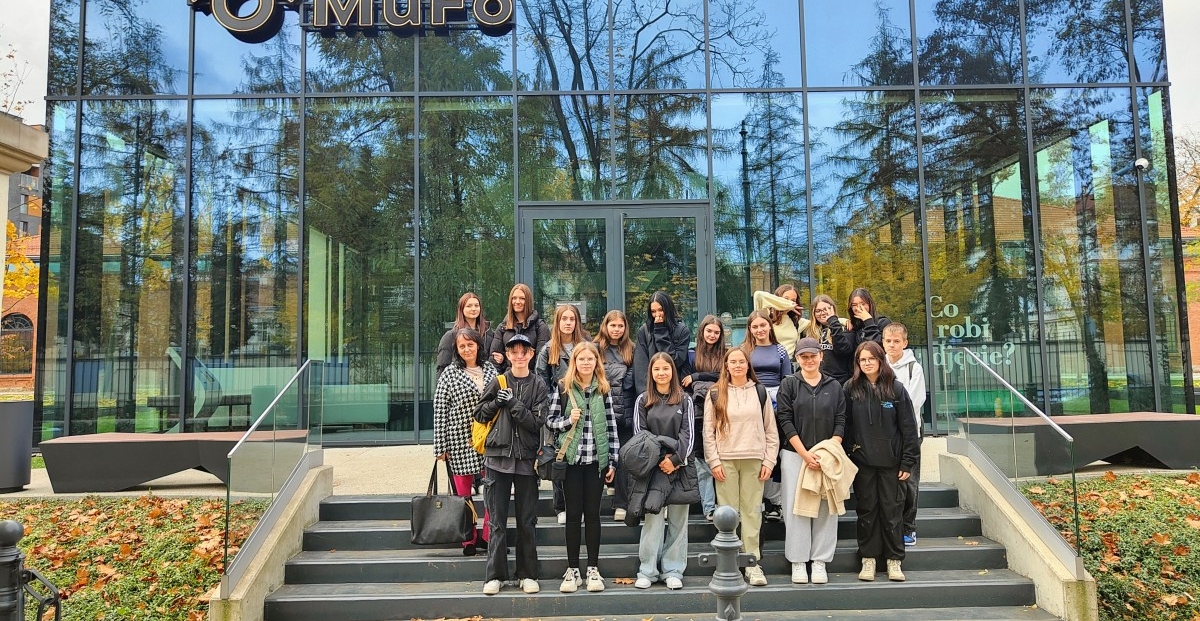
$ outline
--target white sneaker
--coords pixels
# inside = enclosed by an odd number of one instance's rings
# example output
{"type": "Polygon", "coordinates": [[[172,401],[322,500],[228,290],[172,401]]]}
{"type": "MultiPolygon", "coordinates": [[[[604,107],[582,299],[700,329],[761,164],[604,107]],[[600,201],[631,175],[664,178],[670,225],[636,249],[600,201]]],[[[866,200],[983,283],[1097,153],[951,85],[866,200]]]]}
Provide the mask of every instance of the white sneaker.
{"type": "Polygon", "coordinates": [[[566,525],[566,515],[565,511],[561,511],[563,512],[558,512],[557,516],[557,520],[558,524],[562,525],[566,525]]]}
{"type": "Polygon", "coordinates": [[[529,594],[537,594],[540,590],[540,585],[536,580],[529,578],[525,578],[520,581],[520,585],[524,593],[529,594]]]}
{"type": "Polygon", "coordinates": [[[665,578],[665,582],[668,589],[675,590],[682,589],[683,585],[682,581],[680,578],[673,576],[665,578]]]}
{"type": "Polygon", "coordinates": [[[814,560],[812,564],[812,573],[811,580],[813,584],[824,584],[828,583],[828,577],[826,569],[826,563],[822,561],[818,561],[814,560]]]}
{"type": "Polygon", "coordinates": [[[901,570],[901,561],[897,559],[887,559],[887,574],[890,581],[904,582],[907,579],[901,570]]]}
{"type": "Polygon", "coordinates": [[[602,592],[605,588],[605,583],[603,577],[599,574],[598,567],[592,566],[587,567],[587,590],[590,592],[602,592]]]}
{"type": "Polygon", "coordinates": [[[614,513],[613,520],[619,522],[624,522],[626,515],[626,509],[620,508],[614,509],[614,513]]]}
{"type": "Polygon", "coordinates": [[[564,572],[563,580],[560,586],[560,592],[565,593],[571,593],[576,592],[579,586],[581,586],[583,581],[577,568],[569,568],[564,572]]]}
{"type": "Polygon", "coordinates": [[[794,562],[792,565],[791,582],[797,584],[805,584],[809,582],[809,579],[805,562],[794,562]]]}
{"type": "Polygon", "coordinates": [[[639,576],[636,580],[634,584],[635,588],[642,589],[649,589],[652,585],[652,581],[648,578],[643,576],[639,576]]]}
{"type": "Polygon", "coordinates": [[[499,580],[491,580],[486,582],[483,588],[483,593],[486,595],[493,595],[497,594],[501,589],[503,583],[499,580]]]}
{"type": "Polygon", "coordinates": [[[751,586],[767,586],[767,581],[761,567],[757,565],[746,567],[746,575],[751,586]]]}
{"type": "Polygon", "coordinates": [[[874,581],[876,572],[876,559],[872,558],[862,558],[862,567],[858,575],[858,579],[864,581],[874,581]]]}

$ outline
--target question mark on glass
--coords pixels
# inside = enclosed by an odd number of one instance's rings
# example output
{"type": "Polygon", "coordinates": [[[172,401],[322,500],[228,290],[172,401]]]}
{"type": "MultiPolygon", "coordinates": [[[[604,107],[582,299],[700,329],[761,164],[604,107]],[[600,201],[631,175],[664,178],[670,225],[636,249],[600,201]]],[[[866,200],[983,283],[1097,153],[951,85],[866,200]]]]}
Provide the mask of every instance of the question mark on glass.
{"type": "Polygon", "coordinates": [[[1015,350],[1015,344],[1011,342],[1005,342],[1003,347],[1005,358],[1005,364],[1011,366],[1012,363],[1011,360],[1012,355],[1015,350]]]}

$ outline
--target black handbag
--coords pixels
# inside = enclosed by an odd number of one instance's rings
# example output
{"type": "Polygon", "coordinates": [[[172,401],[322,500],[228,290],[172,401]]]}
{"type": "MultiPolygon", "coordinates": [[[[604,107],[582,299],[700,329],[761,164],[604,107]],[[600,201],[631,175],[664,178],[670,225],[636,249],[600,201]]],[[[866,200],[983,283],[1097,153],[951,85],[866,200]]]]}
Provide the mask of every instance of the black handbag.
{"type": "MultiPolygon", "coordinates": [[[[477,515],[472,498],[454,495],[442,495],[438,493],[437,465],[435,462],[426,495],[415,497],[411,500],[411,542],[415,545],[439,545],[460,544],[473,538],[477,519],[477,515]]],[[[446,467],[448,481],[450,479],[449,463],[446,467]]]]}
{"type": "MultiPolygon", "coordinates": [[[[539,449],[536,456],[535,469],[540,479],[548,481],[563,481],[566,476],[567,463],[563,459],[568,446],[572,442],[578,421],[571,426],[559,449],[553,446],[553,439],[544,443],[539,449]]],[[[570,395],[571,403],[574,407],[574,396],[570,395]]]]}

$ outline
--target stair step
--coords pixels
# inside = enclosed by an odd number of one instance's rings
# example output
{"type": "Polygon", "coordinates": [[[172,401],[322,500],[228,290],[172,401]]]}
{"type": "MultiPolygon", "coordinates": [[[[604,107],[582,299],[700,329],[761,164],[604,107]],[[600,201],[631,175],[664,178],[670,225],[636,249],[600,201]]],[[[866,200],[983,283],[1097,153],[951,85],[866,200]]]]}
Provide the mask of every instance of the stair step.
{"type": "MultiPolygon", "coordinates": [[[[708,589],[709,577],[685,575],[683,591],[673,593],[660,584],[642,592],[629,585],[610,584],[604,593],[559,594],[556,579],[541,580],[542,593],[531,596],[510,585],[495,596],[482,595],[482,581],[423,583],[373,583],[285,585],[267,597],[264,621],[379,621],[399,619],[468,617],[475,615],[518,618],[566,615],[586,605],[587,616],[642,614],[649,609],[664,614],[694,614],[698,611],[716,610],[716,598],[708,589]],[[584,597],[587,601],[569,601],[584,597]]],[[[794,585],[777,575],[769,586],[752,589],[742,600],[742,611],[840,610],[852,602],[856,610],[888,610],[897,620],[893,609],[914,606],[938,608],[969,602],[975,607],[1003,606],[1008,607],[1028,606],[1036,602],[1033,582],[1006,569],[975,570],[906,571],[907,583],[891,583],[881,573],[874,583],[859,582],[854,573],[831,573],[828,585],[794,585]]]]}
{"type": "MultiPolygon", "coordinates": [[[[294,556],[286,565],[284,581],[288,584],[320,584],[376,582],[436,582],[461,580],[465,576],[485,576],[486,553],[473,557],[463,557],[459,548],[420,550],[307,551],[294,556]]],[[[1007,567],[1006,551],[1003,546],[982,537],[921,538],[916,546],[906,549],[905,570],[1002,569],[1007,567]]],[[[603,545],[600,550],[600,569],[606,577],[634,577],[639,563],[637,543],[603,545]]],[[[561,577],[567,566],[566,548],[561,546],[541,546],[538,551],[541,579],[551,580],[561,577]]],[[[790,563],[783,556],[783,541],[763,542],[763,567],[768,576],[778,573],[780,581],[790,574],[790,563]]],[[[857,543],[852,538],[838,542],[835,558],[828,566],[828,571],[850,573],[858,570],[857,543]]],[[[687,575],[711,575],[714,568],[698,566],[697,555],[714,551],[708,542],[692,542],[689,546],[687,575]]],[[[515,559],[510,550],[510,566],[515,559]]]]}
{"type": "MultiPolygon", "coordinates": [[[[354,520],[372,519],[381,520],[406,520],[411,518],[411,495],[350,495],[330,497],[321,502],[319,515],[321,521],[354,520]]],[[[958,506],[958,494],[956,489],[947,485],[931,483],[921,485],[918,501],[920,508],[948,508],[958,506]]],[[[548,489],[540,492],[537,515],[542,516],[554,516],[552,494],[548,489]]],[[[602,499],[602,515],[611,515],[612,496],[604,495],[602,499]]],[[[855,498],[851,497],[845,506],[849,510],[855,509],[855,498]]],[[[475,495],[476,501],[482,511],[481,496],[475,495]]],[[[693,504],[693,513],[699,513],[698,506],[693,504]]]]}
{"type": "MultiPolygon", "coordinates": [[[[311,551],[403,549],[420,548],[411,544],[411,532],[408,520],[342,520],[318,522],[305,531],[303,549],[311,551]]],[[[921,537],[968,537],[981,535],[981,524],[977,515],[960,507],[922,509],[917,512],[917,531],[921,537]]],[[[601,529],[601,544],[637,543],[641,529],[604,519],[601,529]]],[[[565,545],[565,529],[550,516],[539,520],[536,530],[536,539],[539,546],[565,545]]],[[[716,534],[716,527],[699,516],[693,516],[689,523],[688,538],[692,541],[710,541],[716,534]]],[[[852,510],[839,517],[838,534],[839,539],[855,538],[856,516],[852,510]]],[[[785,532],[783,523],[765,522],[762,527],[760,538],[764,541],[783,540],[785,532]]],[[[509,541],[515,541],[515,531],[511,518],[509,524],[509,541]]]]}
{"type": "MultiPolygon", "coordinates": [[[[1035,606],[994,606],[977,608],[930,608],[875,610],[839,610],[834,613],[824,610],[768,611],[755,611],[750,618],[756,621],[829,621],[833,619],[840,621],[1054,621],[1059,619],[1035,606]]],[[[661,619],[668,618],[666,613],[646,612],[634,615],[605,616],[594,621],[644,621],[648,618],[661,619]]],[[[543,617],[537,621],[578,621],[579,617],[543,617]]],[[[710,614],[694,614],[682,616],[688,621],[712,618],[710,614]]],[[[489,619],[489,621],[522,621],[515,619],[489,619]]]]}

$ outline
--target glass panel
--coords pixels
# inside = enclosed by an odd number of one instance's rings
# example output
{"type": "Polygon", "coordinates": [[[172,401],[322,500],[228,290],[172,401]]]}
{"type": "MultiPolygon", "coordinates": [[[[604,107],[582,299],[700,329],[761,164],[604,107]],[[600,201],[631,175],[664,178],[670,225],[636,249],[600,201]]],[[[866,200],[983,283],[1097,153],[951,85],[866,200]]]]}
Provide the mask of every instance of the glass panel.
{"type": "Polygon", "coordinates": [[[1030,81],[1036,83],[1109,82],[1125,82],[1129,80],[1126,35],[1126,17],[1124,2],[1113,2],[1109,0],[1075,0],[1071,3],[1053,2],[1029,3],[1026,19],[1028,46],[1030,81]]]}
{"type": "Polygon", "coordinates": [[[955,85],[978,84],[1019,84],[1022,80],[1022,41],[1020,27],[1020,2],[979,2],[959,0],[936,0],[916,3],[916,29],[918,37],[918,54],[921,83],[955,85]]]}
{"type": "Polygon", "coordinates": [[[417,37],[420,47],[420,89],[425,92],[436,91],[502,91],[512,89],[512,33],[496,37],[477,31],[452,30],[447,33],[436,36],[417,37]]]}
{"type": "Polygon", "coordinates": [[[574,201],[607,199],[611,193],[611,142],[608,97],[596,95],[572,95],[559,97],[539,97],[523,96],[518,99],[518,171],[520,199],[530,201],[574,201]]]}
{"type": "Polygon", "coordinates": [[[266,100],[207,100],[194,102],[192,226],[192,272],[188,369],[192,369],[187,401],[199,420],[208,418],[211,427],[243,429],[262,412],[295,370],[298,358],[297,333],[299,244],[298,211],[298,111],[294,99],[266,100]]]}
{"type": "Polygon", "coordinates": [[[1165,51],[1163,5],[1162,0],[1130,0],[1132,8],[1134,66],[1133,79],[1138,82],[1165,82],[1168,78],[1165,51]]]}
{"type": "Polygon", "coordinates": [[[810,96],[813,235],[815,244],[813,293],[832,296],[839,317],[850,318],[849,295],[854,287],[867,287],[872,293],[879,314],[908,326],[910,346],[915,350],[926,343],[925,316],[924,267],[921,250],[921,218],[918,212],[915,136],[915,109],[910,93],[869,92],[849,94],[815,94],[810,96]]]}
{"type": "Polygon", "coordinates": [[[404,92],[414,90],[414,48],[416,37],[397,36],[390,32],[382,32],[377,36],[350,36],[340,31],[330,37],[316,33],[306,33],[306,88],[310,92],[404,92]]]}
{"type": "Polygon", "coordinates": [[[799,93],[776,93],[715,95],[713,99],[713,185],[716,238],[717,314],[728,312],[732,317],[744,317],[753,309],[750,296],[754,290],[774,290],[778,284],[789,283],[797,287],[803,306],[811,299],[808,280],[809,268],[802,101],[799,93]]]}
{"type": "Polygon", "coordinates": [[[583,323],[589,335],[597,334],[600,322],[609,307],[607,268],[608,251],[605,218],[582,219],[534,219],[531,226],[533,238],[534,309],[549,323],[559,302],[582,302],[583,323]]]}
{"type": "MultiPolygon", "coordinates": [[[[1176,256],[1173,243],[1171,198],[1167,156],[1167,129],[1169,122],[1165,108],[1166,90],[1158,88],[1138,89],[1138,106],[1141,132],[1140,141],[1143,156],[1151,163],[1141,175],[1142,184],[1140,200],[1145,201],[1146,229],[1149,239],[1150,258],[1151,298],[1154,306],[1156,339],[1161,374],[1158,386],[1162,412],[1184,411],[1184,383],[1179,310],[1180,294],[1175,276],[1177,262],[1183,259],[1176,256]]],[[[1187,195],[1180,188],[1181,204],[1187,195]]]]}
{"type": "Polygon", "coordinates": [[[842,86],[909,85],[913,83],[911,34],[909,0],[803,0],[807,82],[808,86],[842,86]]]}
{"type": "Polygon", "coordinates": [[[509,291],[515,279],[512,97],[480,97],[476,98],[425,98],[421,99],[420,158],[420,194],[419,299],[420,359],[418,383],[420,439],[432,439],[432,398],[435,387],[436,349],[447,323],[455,319],[457,299],[466,291],[478,293],[488,314],[495,321],[503,317],[509,291]]]}
{"type": "Polygon", "coordinates": [[[616,157],[617,199],[703,199],[707,197],[707,179],[708,175],[705,96],[701,94],[680,94],[676,95],[625,95],[616,97],[616,157]]]}
{"type": "Polygon", "coordinates": [[[48,66],[48,96],[76,95],[78,91],[77,82],[78,73],[77,68],[79,53],[79,38],[80,0],[52,0],[50,10],[50,24],[48,66]]]}
{"type": "Polygon", "coordinates": [[[299,70],[301,38],[297,11],[283,11],[283,24],[278,34],[263,43],[251,44],[240,41],[234,37],[211,17],[198,12],[195,22],[195,40],[201,43],[195,46],[193,87],[196,94],[265,93],[298,93],[300,89],[299,70]]]}
{"type": "Polygon", "coordinates": [[[415,359],[413,328],[414,225],[413,221],[414,113],[411,98],[310,99],[307,112],[305,167],[305,212],[306,240],[305,309],[307,358],[323,361],[323,402],[330,406],[326,416],[325,441],[335,443],[413,439],[413,399],[415,359]]]}
{"type": "Polygon", "coordinates": [[[1154,391],[1151,380],[1145,269],[1134,157],[1131,106],[1128,89],[1036,90],[1031,104],[1035,136],[1044,137],[1035,147],[1043,267],[1046,337],[1050,347],[1049,377],[1051,390],[1048,413],[1097,413],[1154,410],[1154,391]]]}
{"type": "Polygon", "coordinates": [[[44,289],[44,320],[40,327],[44,344],[37,362],[41,407],[39,412],[35,407],[35,416],[40,415],[40,421],[35,421],[35,442],[63,436],[68,396],[67,373],[70,358],[68,313],[70,301],[71,231],[76,206],[74,200],[74,175],[77,162],[75,147],[77,105],[73,102],[49,102],[48,107],[48,124],[50,147],[49,159],[43,169],[46,207],[42,212],[48,216],[49,226],[43,228],[49,250],[43,275],[47,281],[44,289]]]}
{"type": "Polygon", "coordinates": [[[635,218],[625,217],[623,221],[623,241],[625,293],[624,306],[630,326],[645,324],[651,294],[660,290],[668,293],[676,307],[678,318],[684,322],[694,335],[699,322],[698,310],[697,221],[696,217],[671,217],[635,218]]]}
{"type": "Polygon", "coordinates": [[[90,0],[85,4],[86,20],[83,95],[177,94],[187,91],[186,75],[188,64],[189,27],[191,8],[185,3],[144,0],[90,0]]]}
{"type": "Polygon", "coordinates": [[[91,101],[84,106],[74,302],[73,405],[70,435],[108,431],[162,431],[170,427],[171,404],[155,402],[157,398],[175,395],[176,410],[180,386],[171,369],[168,350],[181,341],[182,287],[188,271],[178,267],[184,251],[182,238],[185,196],[186,106],[182,101],[91,101]]]}
{"type": "Polygon", "coordinates": [[[516,31],[522,35],[518,45],[517,59],[518,87],[523,90],[554,91],[583,90],[607,90],[610,82],[608,11],[608,0],[518,0],[516,31]]]}
{"type": "MultiPolygon", "coordinates": [[[[1042,382],[1034,258],[1032,207],[1023,102],[1018,91],[921,92],[925,156],[925,194],[929,249],[930,304],[935,350],[931,381],[939,395],[939,418],[961,415],[965,405],[991,403],[992,392],[966,394],[967,402],[954,397],[967,389],[959,383],[973,359],[956,352],[957,345],[968,345],[984,361],[1034,403],[1040,403],[1042,382]]],[[[971,390],[995,391],[988,372],[971,368],[970,377],[987,378],[987,388],[977,386],[971,390]]]]}
{"type": "Polygon", "coordinates": [[[706,87],[706,74],[704,52],[704,0],[612,0],[613,24],[621,26],[613,30],[614,85],[615,90],[701,89],[706,87]]]}
{"type": "Polygon", "coordinates": [[[708,9],[712,80],[712,88],[741,88],[748,87],[771,88],[796,87],[801,85],[800,59],[799,0],[756,3],[740,2],[736,0],[710,0],[708,9]]]}

